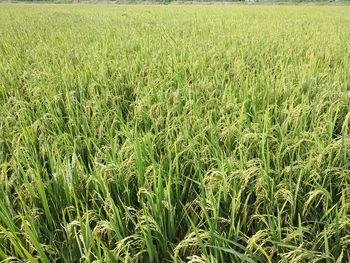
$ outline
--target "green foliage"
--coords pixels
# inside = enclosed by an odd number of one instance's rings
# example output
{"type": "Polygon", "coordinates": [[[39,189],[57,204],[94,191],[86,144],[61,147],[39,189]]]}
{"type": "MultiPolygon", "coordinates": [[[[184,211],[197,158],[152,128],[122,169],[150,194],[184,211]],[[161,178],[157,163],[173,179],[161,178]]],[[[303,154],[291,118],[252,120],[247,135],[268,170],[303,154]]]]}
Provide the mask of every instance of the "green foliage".
{"type": "Polygon", "coordinates": [[[283,262],[347,262],[350,257],[350,141],[349,133],[350,111],[350,11],[349,7],[284,6],[161,6],[9,5],[1,4],[0,9],[0,261],[13,262],[283,262]]]}

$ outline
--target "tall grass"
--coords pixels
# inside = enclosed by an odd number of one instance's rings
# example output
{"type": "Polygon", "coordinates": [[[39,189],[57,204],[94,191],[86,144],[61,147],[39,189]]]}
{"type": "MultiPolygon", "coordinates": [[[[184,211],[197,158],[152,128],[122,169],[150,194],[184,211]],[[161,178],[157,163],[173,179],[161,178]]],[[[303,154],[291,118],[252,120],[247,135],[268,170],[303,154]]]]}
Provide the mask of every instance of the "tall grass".
{"type": "Polygon", "coordinates": [[[349,7],[235,6],[138,6],[10,5],[1,4],[0,13],[0,261],[7,262],[347,262],[350,257],[350,26],[350,11],[349,7]]]}

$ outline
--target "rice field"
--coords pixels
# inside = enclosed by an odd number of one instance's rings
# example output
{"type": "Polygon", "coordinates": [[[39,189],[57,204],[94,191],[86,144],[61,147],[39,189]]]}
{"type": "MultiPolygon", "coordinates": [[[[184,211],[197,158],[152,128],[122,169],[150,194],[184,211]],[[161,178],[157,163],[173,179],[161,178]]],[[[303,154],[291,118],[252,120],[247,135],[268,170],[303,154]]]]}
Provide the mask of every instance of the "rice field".
{"type": "Polygon", "coordinates": [[[190,262],[194,263],[209,262],[350,262],[350,6],[143,5],[88,5],[0,4],[0,262],[190,262]]]}

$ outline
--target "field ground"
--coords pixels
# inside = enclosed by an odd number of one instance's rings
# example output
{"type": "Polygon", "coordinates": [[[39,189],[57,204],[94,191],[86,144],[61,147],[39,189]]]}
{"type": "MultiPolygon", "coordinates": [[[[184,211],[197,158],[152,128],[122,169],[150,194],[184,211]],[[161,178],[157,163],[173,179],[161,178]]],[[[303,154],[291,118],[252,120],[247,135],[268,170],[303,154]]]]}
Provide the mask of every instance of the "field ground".
{"type": "Polygon", "coordinates": [[[0,261],[15,262],[349,262],[350,256],[350,6],[182,6],[18,5],[0,4],[0,261]]]}

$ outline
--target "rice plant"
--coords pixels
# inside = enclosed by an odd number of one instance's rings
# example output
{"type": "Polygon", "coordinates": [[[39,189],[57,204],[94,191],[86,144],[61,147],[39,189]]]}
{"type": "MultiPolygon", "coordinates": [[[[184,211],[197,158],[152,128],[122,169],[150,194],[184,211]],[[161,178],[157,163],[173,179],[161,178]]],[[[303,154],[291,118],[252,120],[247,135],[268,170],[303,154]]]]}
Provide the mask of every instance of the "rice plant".
{"type": "Polygon", "coordinates": [[[91,5],[48,5],[0,4],[0,262],[160,262],[349,262],[350,256],[350,11],[349,6],[303,6],[137,5],[133,6],[91,5]]]}

